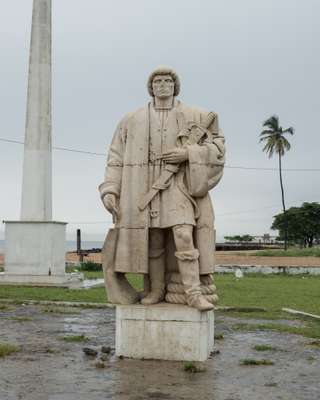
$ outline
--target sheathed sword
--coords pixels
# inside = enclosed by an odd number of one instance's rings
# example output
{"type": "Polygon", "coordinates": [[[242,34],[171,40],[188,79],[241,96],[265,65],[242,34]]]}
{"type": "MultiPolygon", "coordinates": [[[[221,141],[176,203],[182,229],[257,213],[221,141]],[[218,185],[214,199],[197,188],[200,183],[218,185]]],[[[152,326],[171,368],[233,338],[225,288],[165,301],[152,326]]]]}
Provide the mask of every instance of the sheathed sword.
{"type": "MultiPolygon", "coordinates": [[[[143,211],[157,194],[159,191],[164,190],[170,185],[170,181],[173,175],[174,175],[178,172],[180,168],[180,164],[166,164],[160,176],[154,183],[151,188],[141,199],[138,205],[139,210],[143,211]]],[[[180,136],[185,138],[187,140],[182,144],[185,145],[200,144],[208,135],[208,129],[213,122],[216,115],[212,112],[210,112],[207,117],[204,126],[192,121],[189,122],[186,130],[184,128],[185,132],[180,132],[180,136]]],[[[180,112],[177,116],[178,121],[181,126],[185,125],[184,115],[180,112]]]]}

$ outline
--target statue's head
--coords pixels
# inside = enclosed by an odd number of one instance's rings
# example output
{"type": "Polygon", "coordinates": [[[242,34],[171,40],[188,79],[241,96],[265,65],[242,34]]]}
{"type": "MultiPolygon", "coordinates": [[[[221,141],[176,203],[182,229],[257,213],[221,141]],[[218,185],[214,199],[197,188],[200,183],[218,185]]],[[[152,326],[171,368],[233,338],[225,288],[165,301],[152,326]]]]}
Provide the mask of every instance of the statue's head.
{"type": "Polygon", "coordinates": [[[176,72],[170,67],[160,66],[153,71],[149,77],[148,82],[148,91],[151,97],[166,98],[179,95],[180,89],[180,81],[178,76],[176,72]]]}

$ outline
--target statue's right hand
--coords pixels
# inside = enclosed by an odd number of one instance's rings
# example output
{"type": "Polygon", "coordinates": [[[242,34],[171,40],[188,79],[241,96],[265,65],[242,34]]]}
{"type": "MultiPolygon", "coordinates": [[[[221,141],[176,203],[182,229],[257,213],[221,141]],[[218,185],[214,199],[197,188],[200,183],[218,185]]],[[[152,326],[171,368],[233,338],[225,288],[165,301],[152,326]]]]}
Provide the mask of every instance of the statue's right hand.
{"type": "Polygon", "coordinates": [[[109,193],[105,195],[103,199],[103,203],[106,209],[112,214],[113,218],[113,222],[116,223],[119,218],[119,216],[120,212],[116,195],[112,194],[113,193],[109,193]]]}

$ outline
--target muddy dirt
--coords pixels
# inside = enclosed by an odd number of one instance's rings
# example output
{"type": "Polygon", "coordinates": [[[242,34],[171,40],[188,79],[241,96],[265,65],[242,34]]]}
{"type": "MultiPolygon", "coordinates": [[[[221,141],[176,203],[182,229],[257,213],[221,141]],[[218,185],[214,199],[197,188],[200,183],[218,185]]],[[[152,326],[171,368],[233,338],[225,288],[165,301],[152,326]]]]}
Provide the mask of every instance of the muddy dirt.
{"type": "Polygon", "coordinates": [[[300,336],[270,332],[245,332],[233,331],[232,326],[237,323],[249,321],[234,318],[220,314],[216,314],[216,333],[223,333],[225,339],[216,341],[216,350],[221,351],[204,364],[206,371],[199,373],[185,372],[181,362],[141,361],[117,358],[114,354],[104,356],[105,369],[95,367],[96,359],[85,355],[81,349],[86,346],[101,348],[102,345],[114,347],[115,319],[114,309],[69,309],[35,306],[10,306],[10,309],[0,311],[0,342],[8,342],[18,344],[22,351],[0,359],[0,400],[107,400],[144,400],[148,399],[191,400],[277,400],[318,400],[320,391],[319,371],[320,367],[320,349],[307,346],[311,340],[300,336]],[[244,358],[269,359],[275,363],[270,366],[242,366],[238,363],[244,358]],[[82,334],[90,339],[86,342],[66,342],[62,337],[82,334]],[[252,348],[258,344],[272,345],[276,350],[265,352],[258,352],[252,348]]]}

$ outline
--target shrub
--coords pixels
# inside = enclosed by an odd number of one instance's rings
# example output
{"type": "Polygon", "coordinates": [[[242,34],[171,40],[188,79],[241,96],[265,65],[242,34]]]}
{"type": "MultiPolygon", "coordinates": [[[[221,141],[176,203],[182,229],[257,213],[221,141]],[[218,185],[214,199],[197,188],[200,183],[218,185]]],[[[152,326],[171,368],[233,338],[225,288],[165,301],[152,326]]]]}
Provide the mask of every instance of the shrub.
{"type": "Polygon", "coordinates": [[[94,271],[94,272],[98,271],[102,271],[102,264],[93,262],[91,261],[87,261],[82,263],[81,263],[80,267],[80,271],[94,271]]]}

